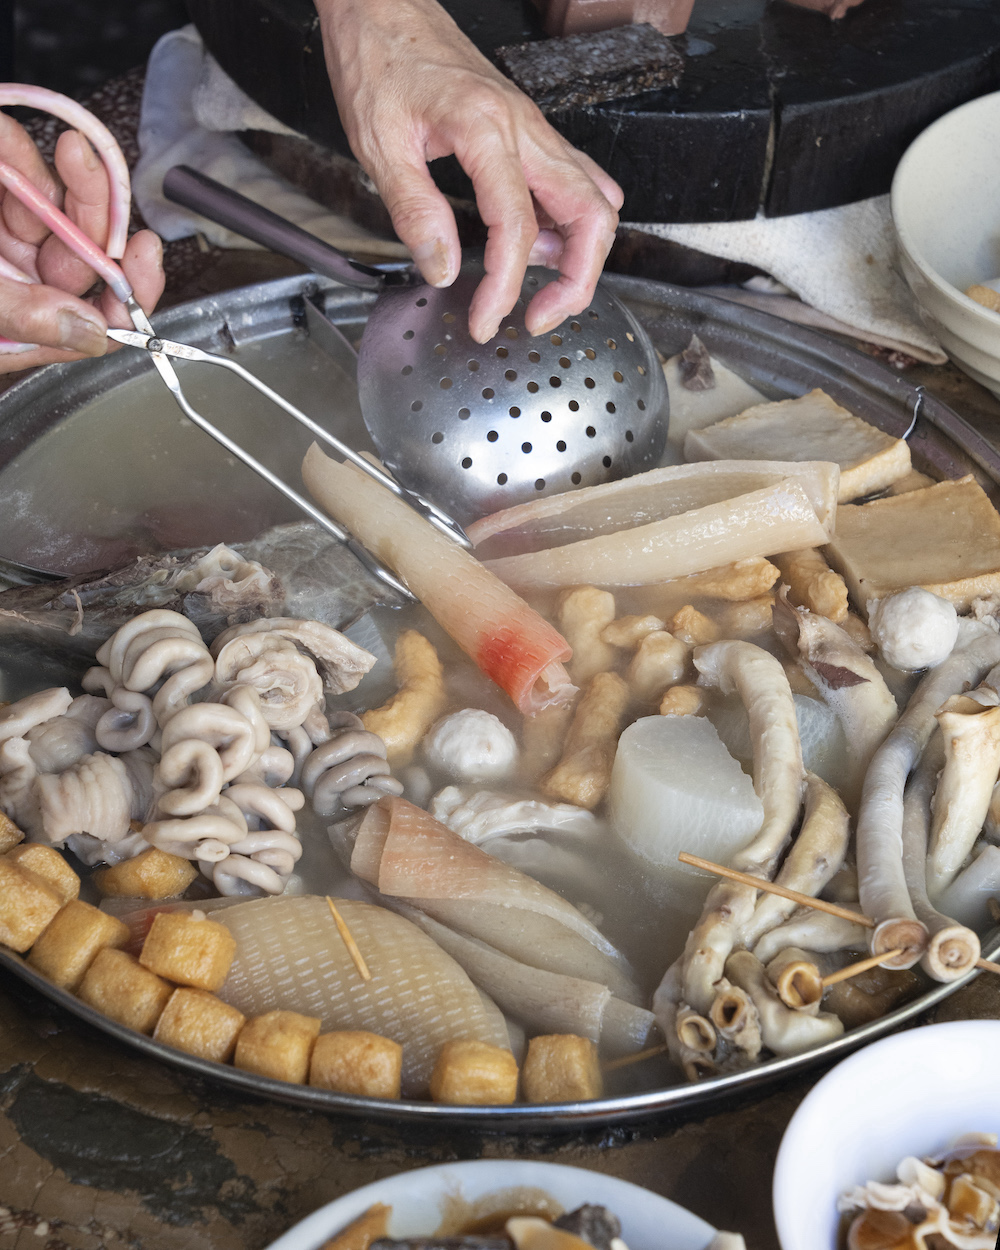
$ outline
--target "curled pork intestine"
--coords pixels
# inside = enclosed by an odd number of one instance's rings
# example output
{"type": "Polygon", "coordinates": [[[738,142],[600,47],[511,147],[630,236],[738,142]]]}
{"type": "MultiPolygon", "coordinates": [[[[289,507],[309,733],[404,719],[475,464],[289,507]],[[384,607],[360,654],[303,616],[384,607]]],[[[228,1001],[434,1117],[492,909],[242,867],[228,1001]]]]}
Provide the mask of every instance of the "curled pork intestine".
{"type": "Polygon", "coordinates": [[[25,830],[36,840],[60,847],[71,835],[86,834],[101,842],[117,843],[131,832],[131,821],[144,819],[151,799],[152,761],[147,752],[131,752],[119,757],[99,752],[86,756],[60,774],[42,773],[33,779],[29,798],[22,801],[19,811],[25,830]]]}
{"type": "Polygon", "coordinates": [[[93,754],[98,748],[95,727],[108,708],[108,700],[86,694],[73,700],[65,712],[32,727],[24,735],[30,744],[30,757],[40,772],[59,773],[78,762],[84,755],[93,754]]]}
{"type": "MultiPolygon", "coordinates": [[[[222,693],[237,685],[251,687],[257,691],[267,724],[272,730],[285,731],[301,725],[308,715],[324,698],[323,683],[313,659],[280,635],[267,632],[231,638],[218,650],[215,668],[215,690],[222,693]]],[[[231,631],[226,631],[217,642],[230,637],[231,631]]]]}
{"type": "Polygon", "coordinates": [[[101,691],[114,702],[114,691],[119,688],[151,698],[149,708],[139,700],[117,704],[97,725],[97,741],[109,749],[121,749],[111,744],[120,742],[122,733],[131,728],[130,745],[144,745],[138,740],[148,728],[150,741],[157,726],[162,729],[181,708],[187,705],[191,697],[209,683],[214,673],[212,658],[197,629],[185,616],[165,609],[156,609],[137,616],[118,629],[97,652],[99,666],[89,669],[83,680],[84,689],[90,692],[101,691]],[[135,717],[132,725],[123,724],[123,714],[135,717]],[[149,725],[148,711],[155,717],[155,725],[149,725]]]}
{"type": "Polygon", "coordinates": [[[303,724],[324,702],[324,688],[334,695],[353,689],[375,662],[374,657],[338,632],[317,622],[280,618],[252,622],[226,630],[213,642],[212,653],[215,657],[214,689],[225,692],[237,686],[255,688],[260,698],[263,714],[270,729],[287,732],[303,724]]]}
{"type": "Polygon", "coordinates": [[[318,816],[331,816],[341,807],[365,807],[387,795],[400,795],[403,791],[403,785],[392,776],[386,757],[386,748],[381,738],[365,729],[361,718],[349,712],[335,712],[328,719],[328,738],[314,747],[301,764],[301,783],[318,816]]]}
{"type": "Polygon", "coordinates": [[[0,710],[0,743],[23,737],[32,729],[66,712],[74,700],[66,687],[53,687],[25,697],[0,710]]]}
{"type": "Polygon", "coordinates": [[[202,871],[223,894],[245,893],[249,885],[271,894],[280,894],[303,850],[295,832],[296,822],[294,813],[302,807],[305,798],[299,790],[285,787],[274,789],[245,775],[221,792],[214,803],[192,816],[154,819],[141,832],[148,843],[166,852],[197,861],[202,871]]]}
{"type": "Polygon", "coordinates": [[[226,704],[206,702],[189,706],[177,712],[162,732],[160,761],[157,769],[156,782],[159,793],[157,804],[158,812],[170,816],[189,816],[205,809],[216,801],[223,786],[248,769],[254,761],[260,736],[256,727],[242,712],[226,704]]]}
{"type": "Polygon", "coordinates": [[[240,663],[240,648],[228,646],[238,639],[268,636],[272,645],[279,641],[285,642],[312,657],[322,676],[326,690],[334,696],[354,689],[362,678],[375,664],[377,658],[338,631],[318,621],[279,617],[259,619],[232,627],[218,636],[211,646],[217,663],[216,682],[225,682],[235,680],[229,668],[240,663]]]}

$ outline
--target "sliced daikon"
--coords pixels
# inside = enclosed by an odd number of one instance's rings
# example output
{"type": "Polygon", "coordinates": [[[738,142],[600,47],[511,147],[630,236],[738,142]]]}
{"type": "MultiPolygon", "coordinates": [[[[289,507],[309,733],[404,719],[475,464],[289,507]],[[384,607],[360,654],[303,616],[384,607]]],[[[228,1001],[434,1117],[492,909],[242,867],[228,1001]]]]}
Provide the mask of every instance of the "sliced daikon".
{"type": "Polygon", "coordinates": [[[763,820],[763,808],[749,777],[723,745],[713,725],[702,716],[640,718],[625,730],[619,741],[610,788],[611,819],[616,832],[637,854],[657,865],[663,875],[669,875],[684,894],[699,890],[703,898],[713,879],[677,861],[682,850],[724,864],[758,832],[763,820]]]}
{"type": "Polygon", "coordinates": [[[819,776],[835,789],[843,787],[848,768],[846,739],[842,723],[830,707],[820,699],[800,694],[793,694],[802,751],[804,767],[819,776]]]}
{"type": "MultiPolygon", "coordinates": [[[[847,745],[842,725],[833,711],[820,699],[796,693],[793,697],[805,769],[815,773],[836,789],[843,784],[847,771],[847,745]]],[[[728,697],[716,701],[708,714],[728,752],[748,768],[753,758],[747,713],[739,699],[728,697]]]]}

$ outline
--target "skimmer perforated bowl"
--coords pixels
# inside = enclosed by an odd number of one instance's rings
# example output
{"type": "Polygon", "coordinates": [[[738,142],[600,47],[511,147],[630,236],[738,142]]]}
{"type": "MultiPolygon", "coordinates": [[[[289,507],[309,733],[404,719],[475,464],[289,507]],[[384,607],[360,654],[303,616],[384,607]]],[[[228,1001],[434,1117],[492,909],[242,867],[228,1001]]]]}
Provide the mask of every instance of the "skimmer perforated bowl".
{"type": "Polygon", "coordinates": [[[538,289],[557,275],[539,266],[528,270],[519,300],[494,339],[483,347],[468,334],[468,309],[483,269],[469,264],[451,288],[412,287],[383,290],[361,342],[358,373],[360,399],[365,421],[383,461],[403,485],[433,500],[462,523],[534,497],[622,477],[655,465],[663,450],[667,426],[667,395],[662,370],[646,332],[625,306],[600,284],[591,305],[550,334],[532,337],[523,325],[526,306],[538,289]]]}
{"type": "Polygon", "coordinates": [[[517,304],[492,342],[482,347],[468,335],[469,305],[484,272],[481,262],[467,261],[456,283],[443,290],[425,285],[413,271],[386,272],[357,262],[307,232],[196,171],[180,165],[168,171],[162,184],[166,197],[343,283],[380,293],[363,335],[357,370],[361,412],[380,456],[400,484],[464,524],[484,514],[545,494],[603,482],[654,466],[663,450],[668,419],[666,386],[654,348],[636,318],[601,284],[590,306],[550,334],[532,338],[525,329],[524,313],[533,295],[557,275],[541,267],[528,269],[517,304]]]}

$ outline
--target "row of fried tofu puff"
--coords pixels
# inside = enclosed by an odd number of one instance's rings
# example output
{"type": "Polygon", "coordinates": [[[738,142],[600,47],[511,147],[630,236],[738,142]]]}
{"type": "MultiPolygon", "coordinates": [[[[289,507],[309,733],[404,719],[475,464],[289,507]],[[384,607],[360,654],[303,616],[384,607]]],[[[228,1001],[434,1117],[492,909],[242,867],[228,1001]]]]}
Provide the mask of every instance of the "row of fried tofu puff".
{"type": "MultiPolygon", "coordinates": [[[[23,843],[22,831],[0,814],[0,943],[20,954],[47,979],[120,1024],[187,1053],[266,1077],[353,1095],[395,1100],[400,1097],[403,1047],[391,1039],[363,1031],[321,1032],[321,1019],[281,1009],[250,1018],[217,996],[227,977],[237,948],[230,930],[196,911],[156,913],[136,957],[123,948],[133,940],[132,930],[122,920],[79,899],[80,878],[57,850],[39,843],[23,843]]],[[[601,1097],[602,1079],[596,1048],[589,1039],[573,1035],[551,1035],[531,1038],[521,1070],[510,1051],[480,1041],[456,1039],[443,1044],[429,1081],[432,1100],[451,1105],[506,1105],[520,1097],[534,1103],[568,1102],[601,1097]]],[[[152,848],[136,858],[94,875],[105,895],[162,898],[184,891],[195,874],[189,861],[152,848]]]]}

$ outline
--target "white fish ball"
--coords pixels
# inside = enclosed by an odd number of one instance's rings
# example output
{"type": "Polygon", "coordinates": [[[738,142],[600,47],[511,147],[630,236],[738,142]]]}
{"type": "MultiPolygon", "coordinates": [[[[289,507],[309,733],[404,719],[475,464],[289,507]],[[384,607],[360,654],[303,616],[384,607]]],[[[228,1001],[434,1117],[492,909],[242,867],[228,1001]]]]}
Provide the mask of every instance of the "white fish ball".
{"type": "Polygon", "coordinates": [[[518,757],[518,747],[513,734],[495,715],[480,709],[467,708],[442,718],[432,727],[424,741],[424,753],[429,764],[457,780],[474,781],[494,780],[509,776],[514,770],[518,757]]]}
{"type": "Polygon", "coordinates": [[[954,604],[920,587],[914,586],[886,597],[876,603],[869,603],[869,628],[883,658],[890,666],[903,671],[915,671],[937,666],[951,654],[958,636],[958,615],[954,604]]]}

